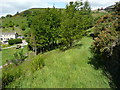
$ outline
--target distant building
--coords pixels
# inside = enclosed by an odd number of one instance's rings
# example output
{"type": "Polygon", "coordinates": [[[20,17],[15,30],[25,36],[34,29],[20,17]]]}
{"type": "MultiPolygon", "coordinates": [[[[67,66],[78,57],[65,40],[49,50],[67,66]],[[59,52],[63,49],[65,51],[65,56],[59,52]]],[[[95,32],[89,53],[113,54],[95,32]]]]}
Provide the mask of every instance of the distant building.
{"type": "Polygon", "coordinates": [[[13,39],[17,39],[18,35],[17,33],[6,33],[2,32],[4,33],[0,34],[0,41],[5,44],[9,43],[8,42],[8,40],[13,39]]]}

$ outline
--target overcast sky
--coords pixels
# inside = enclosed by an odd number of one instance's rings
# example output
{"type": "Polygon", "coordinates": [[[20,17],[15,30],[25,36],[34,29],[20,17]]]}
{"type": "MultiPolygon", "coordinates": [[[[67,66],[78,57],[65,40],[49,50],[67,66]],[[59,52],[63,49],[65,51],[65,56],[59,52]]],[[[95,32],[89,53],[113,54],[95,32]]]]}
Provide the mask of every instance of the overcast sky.
{"type": "MultiPolygon", "coordinates": [[[[2,16],[6,16],[8,14],[12,14],[12,15],[16,13],[17,11],[19,12],[32,8],[42,8],[53,7],[53,5],[57,8],[65,8],[66,4],[67,4],[71,1],[77,1],[75,0],[0,0],[0,17],[2,16]]],[[[120,0],[88,0],[90,3],[92,10],[103,7],[104,9],[107,5],[108,6],[115,4],[115,2],[116,2],[120,1],[120,0]]],[[[86,0],[82,0],[84,1],[86,0]]]]}

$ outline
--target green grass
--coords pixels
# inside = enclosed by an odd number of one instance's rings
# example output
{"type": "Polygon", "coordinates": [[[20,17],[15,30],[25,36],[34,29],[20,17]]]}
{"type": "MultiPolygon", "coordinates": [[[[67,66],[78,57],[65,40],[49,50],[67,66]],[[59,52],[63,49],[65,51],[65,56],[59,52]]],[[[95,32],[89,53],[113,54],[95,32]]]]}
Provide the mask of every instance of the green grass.
{"type": "Polygon", "coordinates": [[[27,25],[27,18],[25,17],[19,16],[15,16],[13,17],[1,19],[0,17],[0,21],[2,21],[2,26],[6,27],[4,28],[2,28],[2,32],[16,32],[21,35],[23,35],[23,31],[22,31],[21,27],[27,25]],[[13,22],[15,26],[14,27],[14,31],[12,27],[8,27],[6,26],[10,24],[10,20],[11,21],[13,22]],[[20,25],[18,26],[16,28],[16,25],[20,25]]]}
{"type": "MultiPolygon", "coordinates": [[[[0,65],[4,65],[6,62],[6,60],[10,60],[14,59],[14,53],[21,50],[22,49],[10,48],[8,49],[4,49],[1,51],[0,52],[0,61],[2,61],[0,64],[0,65]]],[[[27,47],[26,45],[23,49],[23,52],[26,53],[27,51],[27,47]]]]}
{"type": "Polygon", "coordinates": [[[0,65],[2,65],[2,51],[0,51],[0,65]]]}
{"type": "Polygon", "coordinates": [[[25,74],[11,83],[7,86],[6,87],[12,88],[16,87],[25,88],[109,88],[109,80],[102,74],[102,70],[95,70],[89,63],[88,65],[89,59],[89,57],[93,56],[91,55],[89,47],[90,47],[93,41],[92,39],[88,37],[84,37],[84,38],[72,48],[63,52],[57,49],[43,54],[39,54],[39,56],[43,56],[45,61],[45,65],[44,68],[41,69],[34,72],[35,73],[30,73],[30,71],[25,69],[28,69],[30,65],[28,64],[31,62],[26,62],[22,64],[22,70],[25,70],[25,74]]]}
{"type": "Polygon", "coordinates": [[[12,17],[8,18],[10,17],[2,19],[1,18],[0,20],[2,20],[2,24],[3,26],[7,24],[9,24],[10,20],[11,21],[16,25],[20,25],[19,26],[26,24],[27,24],[26,19],[26,17],[19,16],[16,16],[12,17]]]}
{"type": "Polygon", "coordinates": [[[10,26],[9,28],[5,28],[1,31],[7,33],[11,33],[15,32],[19,34],[19,35],[23,35],[23,33],[22,29],[19,28],[21,27],[14,27],[14,31],[10,26]]]}
{"type": "Polygon", "coordinates": [[[109,13],[101,12],[93,12],[92,15],[94,19],[98,18],[104,15],[108,14],[109,13]]]}

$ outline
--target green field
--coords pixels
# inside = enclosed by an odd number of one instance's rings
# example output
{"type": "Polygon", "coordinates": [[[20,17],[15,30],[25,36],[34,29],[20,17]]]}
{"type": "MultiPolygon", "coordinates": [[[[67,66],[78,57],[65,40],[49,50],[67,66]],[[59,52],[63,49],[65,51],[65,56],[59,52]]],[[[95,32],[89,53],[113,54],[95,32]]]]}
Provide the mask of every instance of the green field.
{"type": "Polygon", "coordinates": [[[10,20],[11,21],[15,24],[13,25],[17,25],[21,26],[27,24],[26,19],[28,18],[20,16],[15,16],[13,17],[8,17],[3,19],[0,19],[1,20],[2,20],[2,26],[4,26],[8,24],[9,24],[10,20]]]}
{"type": "Polygon", "coordinates": [[[26,17],[19,16],[15,16],[13,17],[9,17],[2,19],[0,17],[0,21],[2,21],[2,26],[6,28],[2,28],[2,32],[16,32],[21,35],[23,35],[23,32],[21,28],[23,26],[27,26],[27,24],[26,17]],[[13,27],[8,27],[8,26],[12,21],[14,24],[14,30],[13,27]],[[17,27],[17,25],[18,25],[18,26],[17,27]]]}
{"type": "Polygon", "coordinates": [[[80,42],[75,44],[71,49],[64,51],[64,52],[59,50],[59,49],[44,53],[45,54],[39,54],[39,56],[44,56],[45,64],[45,65],[42,69],[38,70],[31,74],[28,68],[30,67],[29,62],[27,62],[27,61],[22,64],[21,69],[26,73],[5,87],[12,88],[16,87],[23,88],[110,88],[109,84],[109,80],[103,75],[102,70],[96,70],[89,64],[88,64],[90,56],[91,58],[92,56],[91,52],[90,54],[90,49],[89,49],[93,41],[91,38],[87,37],[83,37],[81,41],[80,42]]]}
{"type": "MultiPolygon", "coordinates": [[[[13,60],[14,58],[14,53],[21,50],[22,49],[10,48],[8,49],[4,49],[1,51],[0,52],[0,61],[2,61],[2,63],[0,63],[0,65],[4,65],[6,62],[6,60],[13,60]]],[[[27,51],[27,47],[26,45],[23,49],[23,52],[26,53],[27,51]]]]}
{"type": "Polygon", "coordinates": [[[107,13],[103,12],[93,12],[92,15],[94,19],[99,18],[104,15],[109,14],[106,12],[107,13]]]}

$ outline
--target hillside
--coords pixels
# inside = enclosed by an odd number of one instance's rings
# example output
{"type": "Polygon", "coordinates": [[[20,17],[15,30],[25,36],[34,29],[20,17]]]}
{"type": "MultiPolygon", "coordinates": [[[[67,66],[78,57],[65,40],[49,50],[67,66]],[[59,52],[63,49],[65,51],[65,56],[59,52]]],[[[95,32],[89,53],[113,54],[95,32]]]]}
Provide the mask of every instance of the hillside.
{"type": "Polygon", "coordinates": [[[24,33],[23,32],[23,30],[21,28],[26,25],[27,25],[26,17],[19,16],[15,16],[13,17],[9,17],[1,19],[0,20],[2,20],[2,25],[0,26],[4,27],[2,29],[3,32],[16,32],[20,34],[24,33]]]}
{"type": "MultiPolygon", "coordinates": [[[[29,28],[28,29],[28,24],[27,20],[28,16],[30,16],[36,14],[40,14],[44,13],[47,8],[32,8],[27,10],[26,10],[22,12],[20,12],[17,16],[16,14],[13,16],[12,17],[0,18],[0,21],[3,23],[0,25],[2,28],[2,32],[16,32],[21,35],[24,35],[29,28]]],[[[93,17],[95,21],[100,17],[106,14],[107,13],[101,12],[92,12],[93,17]]],[[[59,8],[57,9],[62,11],[62,12],[63,14],[65,9],[63,9],[63,8],[59,8]]]]}
{"type": "Polygon", "coordinates": [[[0,76],[2,79],[2,84],[3,88],[116,88],[120,86],[119,81],[120,83],[119,72],[120,66],[119,59],[120,45],[120,41],[119,18],[120,20],[119,13],[119,7],[120,3],[116,4],[116,8],[114,8],[115,12],[107,12],[101,9],[101,11],[97,10],[98,11],[91,11],[90,6],[88,1],[85,1],[82,5],[82,1],[80,2],[70,2],[66,7],[64,12],[64,9],[48,8],[35,8],[29,9],[20,13],[18,11],[14,16],[8,15],[0,19],[4,23],[0,25],[4,32],[18,32],[18,34],[24,35],[28,45],[21,49],[19,48],[7,48],[6,50],[2,50],[0,53],[3,54],[1,66],[7,62],[6,66],[4,65],[0,71],[2,71],[2,76],[0,76]]]}
{"type": "MultiPolygon", "coordinates": [[[[29,28],[28,27],[28,21],[27,23],[28,16],[32,16],[37,14],[41,14],[44,13],[47,8],[33,8],[29,9],[14,15],[11,17],[12,16],[9,17],[7,16],[3,18],[0,18],[0,20],[2,23],[0,25],[1,29],[2,27],[2,32],[16,32],[21,35],[24,35],[29,28]]],[[[60,8],[58,8],[58,10],[62,10],[63,13],[64,11],[64,9],[60,8]]]]}
{"type": "Polygon", "coordinates": [[[61,51],[57,49],[43,54],[40,54],[36,57],[44,57],[45,62],[45,66],[42,69],[38,70],[37,70],[33,73],[31,73],[30,68],[31,66],[30,62],[26,62],[21,65],[21,66],[15,68],[17,69],[21,67],[22,71],[24,71],[22,75],[14,81],[7,86],[5,87],[9,88],[12,87],[12,88],[16,87],[23,88],[60,88],[109,88],[109,80],[102,74],[102,70],[96,70],[89,64],[89,58],[93,56],[92,55],[90,52],[90,49],[89,49],[93,41],[91,38],[87,37],[83,37],[81,41],[80,42],[75,44],[72,48],[64,52],[61,51]],[[27,68],[26,66],[27,64],[27,68]]]}

